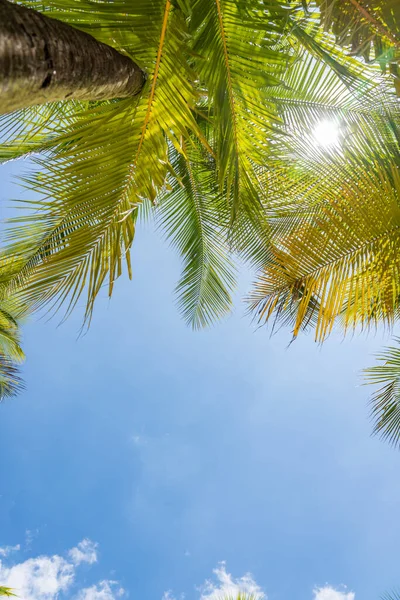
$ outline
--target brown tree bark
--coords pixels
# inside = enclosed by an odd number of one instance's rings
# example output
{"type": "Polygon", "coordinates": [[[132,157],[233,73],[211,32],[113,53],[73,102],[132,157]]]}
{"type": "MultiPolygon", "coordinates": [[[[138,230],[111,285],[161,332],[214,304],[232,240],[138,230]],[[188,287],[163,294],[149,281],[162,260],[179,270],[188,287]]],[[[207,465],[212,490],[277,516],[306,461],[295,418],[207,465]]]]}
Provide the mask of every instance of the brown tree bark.
{"type": "Polygon", "coordinates": [[[22,6],[4,0],[0,0],[0,115],[32,105],[67,99],[94,100],[101,100],[134,96],[142,89],[145,79],[144,72],[128,57],[121,54],[111,47],[98,41],[90,35],[64,23],[22,6]]]}

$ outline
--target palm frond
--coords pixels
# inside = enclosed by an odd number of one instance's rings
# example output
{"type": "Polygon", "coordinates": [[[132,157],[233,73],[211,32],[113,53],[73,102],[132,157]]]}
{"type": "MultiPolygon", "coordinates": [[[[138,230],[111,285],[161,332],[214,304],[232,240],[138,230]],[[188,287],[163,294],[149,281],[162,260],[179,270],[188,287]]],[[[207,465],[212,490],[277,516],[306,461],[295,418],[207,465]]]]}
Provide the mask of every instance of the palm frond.
{"type": "Polygon", "coordinates": [[[348,48],[351,54],[361,56],[368,62],[374,60],[378,62],[384,71],[388,66],[395,79],[395,83],[399,89],[399,81],[398,64],[400,57],[400,9],[397,0],[372,0],[366,4],[353,0],[344,0],[339,3],[329,0],[316,0],[319,7],[321,23],[326,31],[332,31],[338,44],[348,48]]]}
{"type": "Polygon", "coordinates": [[[399,600],[400,598],[400,593],[398,590],[394,589],[394,590],[387,592],[381,597],[381,600],[399,600]]]}
{"type": "Polygon", "coordinates": [[[0,587],[0,596],[5,596],[12,597],[10,596],[15,596],[17,595],[13,593],[12,588],[1,586],[0,587]]]}
{"type": "Polygon", "coordinates": [[[379,163],[367,174],[361,165],[354,163],[351,181],[346,180],[347,171],[343,170],[343,178],[334,181],[333,190],[324,202],[295,214],[284,215],[281,219],[277,216],[273,225],[274,233],[269,262],[260,276],[250,299],[251,308],[262,323],[267,320],[275,313],[281,314],[289,311],[293,316],[293,332],[295,337],[303,325],[314,319],[316,340],[324,340],[339,317],[345,328],[368,327],[382,321],[392,324],[397,312],[400,289],[400,275],[396,249],[400,241],[400,177],[396,164],[386,170],[379,163]]]}
{"type": "Polygon", "coordinates": [[[219,0],[212,2],[205,0],[196,0],[191,9],[190,27],[194,38],[193,47],[195,65],[200,77],[200,83],[206,88],[209,113],[212,119],[212,146],[216,157],[219,183],[231,206],[232,222],[241,220],[241,214],[245,213],[247,222],[258,222],[262,209],[258,181],[255,171],[255,165],[262,165],[268,153],[268,134],[280,123],[274,105],[264,92],[265,88],[279,83],[275,71],[277,66],[286,65],[291,55],[274,49],[274,44],[284,28],[287,11],[277,4],[275,13],[254,2],[219,0]]]}
{"type": "Polygon", "coordinates": [[[51,141],[63,127],[71,116],[82,111],[87,103],[73,101],[67,102],[52,103],[30,107],[5,115],[0,115],[0,164],[7,161],[23,157],[30,154],[45,151],[51,145],[51,141]]]}
{"type": "Polygon", "coordinates": [[[225,240],[230,216],[216,184],[214,169],[209,159],[199,147],[183,145],[184,155],[171,148],[171,165],[176,176],[171,183],[173,189],[160,199],[158,214],[159,224],[183,258],[184,267],[181,279],[177,287],[178,303],[186,322],[195,328],[206,326],[227,313],[231,307],[231,292],[235,283],[233,263],[229,256],[229,248],[225,240]]]}
{"type": "MultiPolygon", "coordinates": [[[[124,260],[130,275],[130,250],[134,236],[137,206],[144,200],[153,200],[164,185],[169,168],[168,161],[168,142],[181,151],[180,139],[194,132],[207,144],[196,124],[192,111],[196,96],[192,83],[193,77],[185,50],[186,23],[180,11],[167,0],[140,2],[131,15],[124,5],[124,17],[129,24],[134,16],[135,26],[129,46],[137,49],[136,58],[148,72],[148,83],[139,99],[107,103],[70,117],[63,131],[46,146],[52,160],[36,160],[44,173],[25,179],[26,186],[45,197],[43,201],[29,204],[35,213],[15,220],[8,238],[10,255],[17,257],[14,276],[10,282],[9,293],[19,292],[29,305],[35,308],[49,302],[58,306],[68,300],[67,313],[75,306],[85,287],[87,292],[86,319],[90,320],[95,299],[107,277],[110,296],[116,279],[121,273],[124,260]]],[[[108,3],[85,3],[105,15],[110,14],[108,3]]],[[[114,3],[113,10],[118,12],[118,6],[114,3]]]]}
{"type": "Polygon", "coordinates": [[[18,365],[0,352],[0,401],[4,400],[4,399],[13,397],[19,394],[25,387],[20,375],[20,373],[18,365]]]}
{"type": "MultiPolygon", "coordinates": [[[[20,345],[18,321],[15,316],[19,311],[15,301],[10,298],[6,299],[2,298],[0,305],[0,401],[8,397],[14,396],[25,387],[19,373],[19,365],[24,359],[24,354],[20,345]]],[[[3,292],[3,284],[1,284],[0,291],[3,292]]]]}
{"type": "MultiPolygon", "coordinates": [[[[368,384],[372,384],[379,387],[377,391],[371,396],[371,415],[374,425],[374,433],[379,435],[383,440],[387,441],[395,447],[399,447],[400,443],[400,346],[386,347],[383,352],[377,357],[379,364],[365,370],[365,378],[368,384]]],[[[396,342],[400,342],[397,337],[396,342]]]]}

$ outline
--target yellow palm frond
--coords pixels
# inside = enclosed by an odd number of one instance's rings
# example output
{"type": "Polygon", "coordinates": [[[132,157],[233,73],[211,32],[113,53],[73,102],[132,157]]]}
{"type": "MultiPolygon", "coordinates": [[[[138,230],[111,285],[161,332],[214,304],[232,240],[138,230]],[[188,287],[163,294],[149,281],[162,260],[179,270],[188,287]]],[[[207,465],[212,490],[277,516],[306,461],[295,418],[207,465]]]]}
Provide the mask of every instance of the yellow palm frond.
{"type": "Polygon", "coordinates": [[[274,314],[290,314],[293,319],[293,332],[295,336],[304,325],[311,323],[315,324],[316,340],[324,340],[339,317],[345,328],[360,326],[365,328],[382,320],[392,324],[398,310],[398,300],[400,293],[400,273],[397,249],[400,242],[400,176],[397,165],[393,164],[390,169],[385,170],[378,164],[368,173],[354,163],[352,181],[336,181],[334,190],[324,203],[299,215],[277,218],[274,227],[275,232],[269,262],[260,276],[250,299],[251,307],[256,313],[260,321],[265,321],[274,314]]]}

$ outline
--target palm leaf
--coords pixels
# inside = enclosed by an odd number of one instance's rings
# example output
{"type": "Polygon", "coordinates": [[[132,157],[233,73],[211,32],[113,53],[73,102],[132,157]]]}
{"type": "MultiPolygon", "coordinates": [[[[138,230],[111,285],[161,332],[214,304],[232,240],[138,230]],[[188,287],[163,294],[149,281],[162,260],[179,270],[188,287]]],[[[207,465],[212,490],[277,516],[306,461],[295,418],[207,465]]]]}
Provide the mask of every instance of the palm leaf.
{"type": "Polygon", "coordinates": [[[12,597],[10,596],[15,596],[17,595],[12,592],[12,588],[1,586],[0,587],[0,596],[7,596],[12,597]]]}
{"type": "MultiPolygon", "coordinates": [[[[367,383],[379,386],[378,390],[373,394],[370,402],[372,407],[371,415],[374,425],[374,433],[379,435],[383,440],[387,441],[397,448],[400,444],[400,348],[397,346],[393,347],[388,347],[377,357],[380,364],[370,368],[365,371],[365,376],[367,383]]],[[[395,341],[399,342],[398,337],[395,341]]]]}
{"type": "Polygon", "coordinates": [[[343,178],[334,182],[333,191],[326,201],[297,214],[275,218],[273,242],[269,262],[262,273],[250,298],[250,306],[262,323],[276,313],[281,314],[288,311],[294,316],[293,331],[295,337],[303,325],[313,320],[316,330],[316,340],[324,340],[339,317],[345,328],[358,326],[368,327],[383,320],[392,325],[397,312],[400,283],[397,255],[397,248],[400,241],[400,179],[396,164],[386,170],[379,163],[368,173],[359,165],[352,163],[353,175],[349,183],[346,179],[347,170],[343,169],[343,178]]]}
{"type": "Polygon", "coordinates": [[[274,105],[263,91],[267,87],[279,83],[275,73],[276,66],[286,64],[290,57],[287,53],[277,51],[273,47],[283,30],[287,11],[277,5],[275,13],[254,2],[240,2],[229,0],[217,0],[213,3],[206,0],[196,0],[191,9],[190,25],[194,40],[193,47],[195,65],[200,77],[201,84],[206,87],[209,113],[212,118],[212,144],[217,163],[219,184],[229,200],[232,213],[232,222],[239,220],[244,212],[247,221],[258,222],[261,210],[255,165],[262,165],[268,153],[267,135],[280,123],[274,105]]]}
{"type": "Polygon", "coordinates": [[[234,285],[234,270],[229,254],[229,249],[224,240],[229,222],[229,214],[216,184],[213,164],[199,147],[193,146],[189,148],[183,145],[184,155],[171,148],[171,163],[175,176],[171,183],[173,189],[160,199],[158,218],[160,225],[183,258],[184,268],[182,276],[177,288],[178,302],[186,322],[196,329],[210,324],[216,319],[227,313],[231,307],[231,291],[234,285]]]}
{"type": "Polygon", "coordinates": [[[19,369],[15,362],[14,362],[0,352],[0,401],[1,401],[7,398],[13,397],[20,393],[25,387],[19,373],[19,369]]]}
{"type": "MultiPolygon", "coordinates": [[[[168,141],[181,151],[179,140],[193,132],[201,137],[191,110],[195,97],[193,86],[189,83],[193,78],[184,50],[186,24],[181,12],[168,1],[149,1],[141,3],[134,11],[135,27],[129,47],[137,49],[136,57],[149,73],[147,85],[139,99],[104,104],[69,118],[65,131],[46,145],[52,159],[37,160],[44,174],[24,179],[27,186],[52,200],[29,204],[35,212],[32,216],[15,219],[8,238],[10,245],[8,252],[16,258],[14,276],[10,282],[9,293],[18,291],[30,306],[37,307],[49,302],[59,305],[68,299],[67,313],[76,303],[86,286],[87,293],[86,319],[90,319],[95,299],[107,276],[110,296],[116,279],[122,272],[122,263],[125,259],[130,275],[130,250],[134,235],[137,206],[145,199],[153,200],[164,184],[168,171],[168,141]]],[[[108,16],[110,11],[107,3],[95,3],[94,8],[108,16]]],[[[124,7],[127,24],[131,22],[132,16],[124,7]]],[[[118,5],[112,8],[118,12],[118,5]]]]}
{"type": "Polygon", "coordinates": [[[19,365],[24,359],[24,354],[20,345],[18,323],[14,315],[18,313],[16,303],[10,299],[6,300],[2,299],[0,306],[0,401],[8,397],[14,396],[25,387],[19,375],[19,365]]]}

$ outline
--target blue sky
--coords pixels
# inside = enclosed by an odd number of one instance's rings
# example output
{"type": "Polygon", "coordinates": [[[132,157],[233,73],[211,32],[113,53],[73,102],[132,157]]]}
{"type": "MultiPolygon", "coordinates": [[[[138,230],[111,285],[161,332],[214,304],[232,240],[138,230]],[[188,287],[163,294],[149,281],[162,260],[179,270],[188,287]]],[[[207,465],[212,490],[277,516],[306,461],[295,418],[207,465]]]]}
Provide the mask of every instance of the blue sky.
{"type": "MultiPolygon", "coordinates": [[[[291,333],[283,331],[271,338],[266,329],[257,331],[245,314],[240,298],[249,288],[249,277],[243,272],[234,314],[215,328],[197,333],[188,330],[175,309],[173,290],[179,274],[179,260],[149,225],[140,230],[133,252],[134,280],[120,280],[111,302],[102,294],[88,335],[78,337],[82,317],[79,311],[59,328],[56,320],[31,320],[24,329],[26,392],[0,406],[0,582],[15,585],[24,600],[111,600],[117,598],[149,600],[215,599],[219,590],[248,589],[274,600],[373,600],[400,582],[398,559],[400,480],[400,455],[370,435],[367,401],[369,390],[361,386],[360,369],[373,363],[373,354],[390,339],[380,335],[343,340],[336,334],[321,348],[307,335],[287,348],[291,333]]],[[[25,166],[20,162],[2,167],[1,205],[20,194],[11,181],[25,166]]]]}

